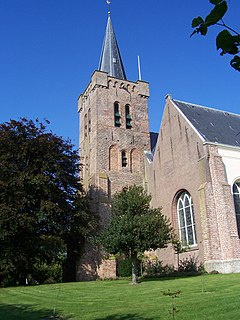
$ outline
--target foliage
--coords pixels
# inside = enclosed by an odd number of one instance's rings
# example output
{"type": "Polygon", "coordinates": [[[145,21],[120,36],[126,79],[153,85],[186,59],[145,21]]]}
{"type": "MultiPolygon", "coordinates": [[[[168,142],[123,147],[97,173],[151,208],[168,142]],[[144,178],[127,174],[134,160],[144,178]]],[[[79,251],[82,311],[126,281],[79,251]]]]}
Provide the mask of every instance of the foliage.
{"type": "Polygon", "coordinates": [[[78,178],[79,166],[78,152],[74,150],[70,142],[47,131],[46,126],[38,121],[34,122],[23,118],[19,121],[13,120],[0,125],[0,258],[0,281],[7,278],[16,283],[25,283],[26,276],[34,272],[36,265],[50,265],[71,260],[73,264],[79,254],[79,249],[85,238],[94,227],[94,223],[90,215],[87,201],[78,178]]]}
{"type": "Polygon", "coordinates": [[[199,264],[198,259],[193,256],[190,256],[190,257],[180,260],[178,268],[178,272],[189,273],[197,273],[199,268],[199,264]]]}
{"type": "MultiPolygon", "coordinates": [[[[132,262],[130,258],[128,258],[122,259],[122,258],[118,260],[117,267],[117,276],[120,277],[130,277],[132,273],[132,262]]],[[[140,275],[140,262],[138,259],[137,264],[137,274],[140,275]]]]}
{"type": "Polygon", "coordinates": [[[227,1],[221,0],[209,0],[214,6],[211,12],[207,15],[205,19],[200,16],[194,18],[192,22],[192,27],[196,29],[193,31],[192,35],[198,33],[205,36],[207,34],[209,27],[216,25],[221,27],[224,29],[220,32],[219,32],[216,38],[216,44],[217,50],[221,49],[220,55],[228,54],[234,56],[231,60],[230,64],[235,70],[240,71],[240,56],[238,55],[239,51],[240,43],[240,34],[236,31],[227,25],[225,23],[223,19],[228,10],[227,1]]]}
{"type": "Polygon", "coordinates": [[[178,268],[175,269],[173,265],[163,265],[162,261],[156,260],[151,260],[145,261],[144,266],[144,275],[146,278],[151,277],[162,277],[175,276],[200,274],[205,273],[205,270],[203,264],[198,262],[198,259],[194,257],[190,256],[179,261],[178,268]]]}
{"type": "Polygon", "coordinates": [[[169,264],[163,265],[162,261],[157,260],[151,261],[149,260],[144,263],[144,276],[147,277],[163,277],[168,276],[172,274],[174,274],[175,270],[173,265],[167,265],[169,264]]]}
{"type": "Polygon", "coordinates": [[[150,207],[151,196],[144,191],[142,187],[136,186],[135,185],[123,189],[122,191],[114,195],[112,205],[112,216],[109,223],[99,238],[99,240],[107,252],[114,254],[119,253],[131,258],[132,264],[132,279],[133,283],[136,283],[137,261],[138,254],[151,249],[163,248],[171,239],[171,228],[170,223],[166,217],[161,213],[160,209],[154,209],[150,207]]]}
{"type": "Polygon", "coordinates": [[[118,261],[117,268],[117,276],[120,277],[127,277],[131,276],[132,270],[132,264],[131,259],[127,258],[128,259],[121,259],[118,261]]]}
{"type": "Polygon", "coordinates": [[[34,269],[32,275],[28,276],[28,283],[30,284],[34,284],[38,283],[40,284],[53,283],[62,282],[62,265],[58,263],[54,263],[50,265],[45,263],[42,263],[34,265],[34,269]]]}
{"type": "Polygon", "coordinates": [[[176,318],[187,320],[197,319],[220,320],[239,320],[239,290],[240,274],[210,275],[205,276],[205,289],[202,294],[201,282],[203,277],[184,277],[165,280],[155,279],[147,280],[139,286],[129,286],[129,280],[87,282],[69,283],[62,283],[58,284],[8,288],[1,288],[0,293],[0,319],[9,320],[15,319],[22,320],[29,320],[50,319],[53,308],[56,304],[56,313],[62,316],[68,316],[72,319],[77,320],[130,320],[128,319],[137,320],[141,319],[150,320],[167,320],[171,319],[169,312],[170,306],[172,299],[167,295],[161,293],[169,291],[174,293],[179,290],[182,292],[176,300],[177,306],[180,311],[176,318]],[[58,303],[56,302],[59,291],[58,303]]]}
{"type": "Polygon", "coordinates": [[[172,245],[175,252],[175,253],[179,255],[180,254],[186,251],[187,250],[187,246],[185,246],[176,234],[173,234],[172,239],[172,245]]]}

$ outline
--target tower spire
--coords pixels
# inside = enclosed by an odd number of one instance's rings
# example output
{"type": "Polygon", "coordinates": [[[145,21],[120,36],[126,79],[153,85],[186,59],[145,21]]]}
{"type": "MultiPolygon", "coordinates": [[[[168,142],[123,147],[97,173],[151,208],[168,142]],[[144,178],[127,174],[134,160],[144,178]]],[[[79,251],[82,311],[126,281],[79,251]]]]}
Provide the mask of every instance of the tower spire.
{"type": "Polygon", "coordinates": [[[126,80],[126,76],[123,65],[114,30],[112,25],[110,13],[110,2],[111,1],[107,0],[107,4],[109,5],[108,18],[106,30],[102,50],[99,66],[99,70],[102,71],[107,72],[110,76],[121,79],[126,80]]]}
{"type": "Polygon", "coordinates": [[[106,1],[108,5],[108,13],[110,16],[110,11],[111,13],[110,8],[111,1],[110,0],[106,0],[106,1]]]}

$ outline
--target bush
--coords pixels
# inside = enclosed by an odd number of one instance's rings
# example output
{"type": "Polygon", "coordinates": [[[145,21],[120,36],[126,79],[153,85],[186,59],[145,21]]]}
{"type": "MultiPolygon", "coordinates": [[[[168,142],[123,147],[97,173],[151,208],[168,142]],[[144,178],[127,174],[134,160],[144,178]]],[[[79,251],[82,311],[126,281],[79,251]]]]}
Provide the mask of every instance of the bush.
{"type": "Polygon", "coordinates": [[[2,276],[0,278],[0,286],[2,287],[6,287],[15,286],[16,284],[16,282],[14,278],[9,276],[10,275],[3,277],[5,276],[2,276]]]}
{"type": "Polygon", "coordinates": [[[166,264],[168,265],[163,266],[162,261],[156,260],[152,261],[148,260],[150,261],[145,262],[143,267],[144,271],[144,275],[148,277],[152,277],[167,276],[174,273],[174,266],[170,265],[166,264]]]}
{"type": "Polygon", "coordinates": [[[218,274],[220,273],[216,270],[213,270],[208,273],[210,274],[218,274]]]}
{"type": "Polygon", "coordinates": [[[198,264],[198,259],[190,256],[191,257],[180,260],[178,269],[175,269],[173,265],[163,265],[162,261],[156,260],[153,261],[149,260],[145,262],[144,263],[143,267],[144,271],[144,276],[147,277],[159,277],[176,276],[187,275],[205,273],[204,265],[202,263],[198,264]]]}
{"type": "MultiPolygon", "coordinates": [[[[117,263],[117,276],[120,277],[130,277],[132,274],[132,265],[131,258],[125,258],[123,259],[119,259],[117,263]]],[[[139,277],[140,274],[140,262],[138,259],[138,269],[137,273],[139,277]]]]}
{"type": "Polygon", "coordinates": [[[46,283],[53,283],[62,282],[62,267],[61,265],[56,263],[51,265],[48,265],[44,263],[42,264],[37,264],[34,266],[34,270],[33,274],[29,276],[29,284],[33,284],[37,283],[41,284],[46,283]]]}
{"type": "Polygon", "coordinates": [[[178,268],[178,272],[183,273],[196,273],[198,272],[199,262],[198,264],[198,259],[194,257],[190,256],[189,258],[186,258],[182,260],[180,260],[178,268]]]}

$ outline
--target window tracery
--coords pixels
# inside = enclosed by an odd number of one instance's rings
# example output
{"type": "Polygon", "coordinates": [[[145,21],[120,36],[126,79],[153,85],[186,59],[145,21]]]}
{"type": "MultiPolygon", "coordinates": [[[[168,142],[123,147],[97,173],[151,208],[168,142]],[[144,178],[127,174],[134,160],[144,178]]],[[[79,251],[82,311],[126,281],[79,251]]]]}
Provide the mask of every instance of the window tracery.
{"type": "Polygon", "coordinates": [[[180,194],[177,203],[178,222],[179,228],[179,236],[183,246],[193,246],[197,244],[196,235],[194,212],[193,204],[191,195],[187,192],[185,191],[180,194]]]}

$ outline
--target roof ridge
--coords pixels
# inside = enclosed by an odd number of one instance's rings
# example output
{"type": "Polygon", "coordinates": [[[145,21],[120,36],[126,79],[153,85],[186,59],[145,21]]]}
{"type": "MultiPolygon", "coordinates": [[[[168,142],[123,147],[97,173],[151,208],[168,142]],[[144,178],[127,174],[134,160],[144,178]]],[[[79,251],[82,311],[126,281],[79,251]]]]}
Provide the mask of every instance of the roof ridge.
{"type": "Polygon", "coordinates": [[[227,113],[231,115],[234,115],[240,117],[240,114],[235,113],[228,111],[215,108],[210,107],[197,104],[189,102],[179,100],[175,99],[171,99],[174,101],[182,103],[187,104],[194,106],[203,108],[219,112],[227,113]]]}

